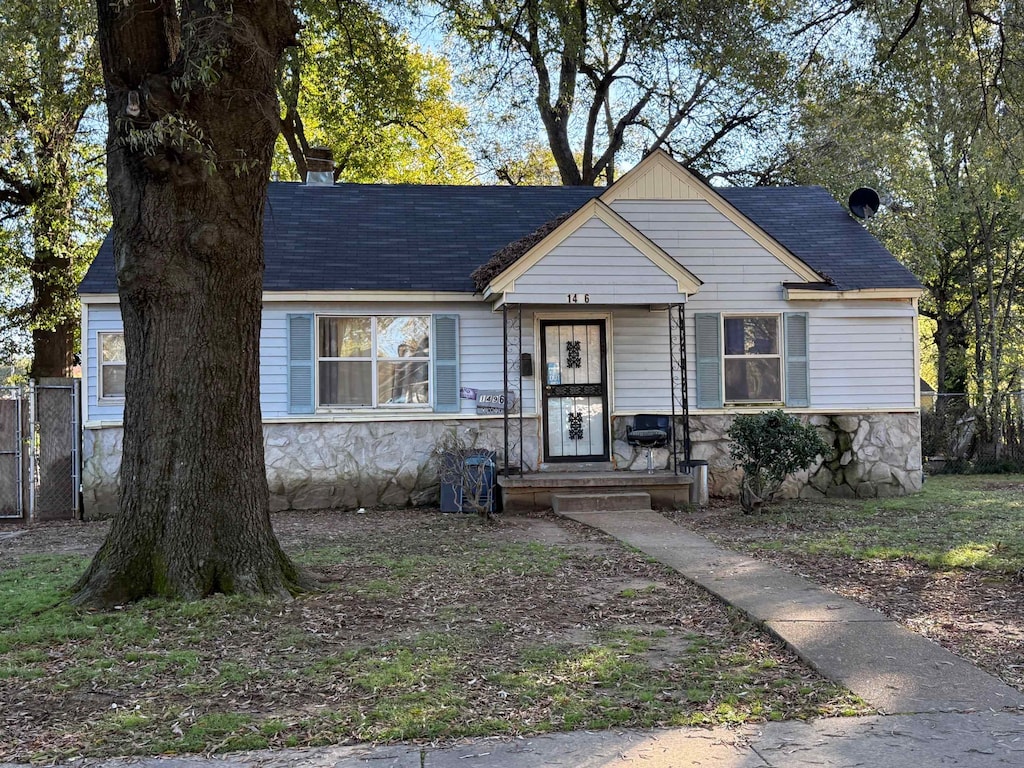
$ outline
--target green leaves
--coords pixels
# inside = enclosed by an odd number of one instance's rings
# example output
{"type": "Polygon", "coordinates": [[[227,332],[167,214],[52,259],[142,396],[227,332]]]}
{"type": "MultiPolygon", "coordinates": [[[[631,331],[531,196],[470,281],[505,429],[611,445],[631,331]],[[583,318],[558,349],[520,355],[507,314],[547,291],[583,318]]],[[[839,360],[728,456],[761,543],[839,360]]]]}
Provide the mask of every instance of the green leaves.
{"type": "Polygon", "coordinates": [[[284,111],[283,138],[279,140],[273,168],[281,178],[302,178],[305,174],[305,157],[311,145],[332,148],[339,180],[354,182],[425,183],[466,183],[472,176],[472,165],[463,142],[467,121],[466,111],[452,100],[451,73],[447,60],[421,50],[374,6],[361,2],[335,4],[312,0],[300,0],[297,9],[304,22],[299,48],[293,49],[279,71],[278,90],[284,111]]]}
{"type": "Polygon", "coordinates": [[[819,456],[827,457],[831,449],[814,428],[804,424],[796,417],[779,409],[762,413],[737,415],[727,433],[731,440],[730,455],[743,470],[740,500],[744,510],[748,513],[758,511],[763,503],[770,501],[787,476],[811,466],[819,456]]]}
{"type": "MultiPolygon", "coordinates": [[[[90,260],[106,223],[102,193],[102,176],[96,160],[102,157],[101,138],[95,135],[95,121],[86,118],[89,107],[99,101],[101,83],[97,53],[92,41],[96,26],[94,6],[87,0],[26,2],[19,0],[5,4],[0,20],[0,44],[6,56],[0,71],[0,218],[9,223],[0,234],[0,339],[0,356],[26,354],[32,331],[42,331],[35,341],[65,348],[44,358],[65,360],[69,369],[78,313],[76,287],[90,260]]],[[[64,375],[67,371],[36,368],[34,375],[64,375]]]]}

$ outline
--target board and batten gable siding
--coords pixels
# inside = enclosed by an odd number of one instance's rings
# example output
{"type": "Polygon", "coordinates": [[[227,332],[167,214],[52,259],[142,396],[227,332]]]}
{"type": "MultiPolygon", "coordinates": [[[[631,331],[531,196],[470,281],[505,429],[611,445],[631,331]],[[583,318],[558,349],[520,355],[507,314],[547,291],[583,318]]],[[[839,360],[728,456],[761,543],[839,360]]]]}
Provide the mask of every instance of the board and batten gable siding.
{"type": "MultiPolygon", "coordinates": [[[[302,418],[288,411],[287,315],[307,313],[317,315],[424,315],[453,314],[459,316],[459,387],[500,391],[503,385],[503,316],[481,302],[408,303],[354,302],[290,303],[264,304],[260,344],[261,406],[264,419],[302,418]]],[[[534,405],[532,378],[524,381],[526,412],[532,412],[534,405]]],[[[462,414],[475,414],[476,401],[465,399],[460,402],[462,414]]],[[[524,349],[533,349],[532,331],[524,324],[524,349]]],[[[402,409],[377,409],[389,415],[399,414],[402,409]]],[[[416,410],[409,409],[410,413],[424,413],[416,410]]],[[[343,417],[343,410],[334,414],[343,417]]]]}
{"type": "Polygon", "coordinates": [[[679,302],[679,288],[675,280],[635,248],[604,222],[595,217],[590,219],[515,280],[514,290],[505,293],[509,303],[566,305],[570,294],[577,298],[573,308],[580,309],[584,303],[608,305],[679,302]]]}
{"type": "Polygon", "coordinates": [[[123,403],[115,401],[99,402],[98,370],[99,364],[98,333],[123,332],[123,321],[117,304],[83,304],[83,312],[87,313],[86,326],[87,337],[83,343],[88,364],[83,374],[85,381],[85,394],[89,421],[120,421],[123,416],[123,403]]]}

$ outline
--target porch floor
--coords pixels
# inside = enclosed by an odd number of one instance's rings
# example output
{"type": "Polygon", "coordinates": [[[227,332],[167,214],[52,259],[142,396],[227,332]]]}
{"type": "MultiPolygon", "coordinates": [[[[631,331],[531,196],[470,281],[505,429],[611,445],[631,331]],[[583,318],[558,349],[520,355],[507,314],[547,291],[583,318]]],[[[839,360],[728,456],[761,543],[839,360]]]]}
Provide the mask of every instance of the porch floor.
{"type": "Polygon", "coordinates": [[[498,475],[497,482],[501,489],[503,511],[518,512],[542,510],[552,507],[551,495],[561,493],[609,493],[639,491],[649,493],[653,506],[676,507],[689,504],[691,500],[691,487],[695,481],[693,475],[681,471],[677,474],[670,470],[657,470],[653,472],[620,470],[616,471],[541,471],[508,476],[498,475]]]}

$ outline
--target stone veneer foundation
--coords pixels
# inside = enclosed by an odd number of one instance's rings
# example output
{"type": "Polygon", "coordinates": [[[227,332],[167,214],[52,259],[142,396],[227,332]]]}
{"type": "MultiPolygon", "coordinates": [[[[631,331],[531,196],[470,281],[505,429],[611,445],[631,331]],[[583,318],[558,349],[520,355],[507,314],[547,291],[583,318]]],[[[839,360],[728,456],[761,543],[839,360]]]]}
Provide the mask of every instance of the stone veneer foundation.
{"type": "MultiPolygon", "coordinates": [[[[264,440],[271,510],[337,508],[426,506],[438,504],[438,479],[431,452],[444,433],[456,428],[468,447],[504,451],[503,420],[424,419],[407,421],[294,423],[264,425],[264,440]]],[[[84,515],[91,520],[108,517],[116,512],[122,433],[120,426],[85,430],[83,440],[84,515]]],[[[536,445],[527,445],[528,450],[536,452],[536,445]]]]}
{"type": "MultiPolygon", "coordinates": [[[[430,420],[264,424],[267,469],[272,510],[437,505],[438,481],[431,453],[443,433],[456,427],[469,445],[503,452],[503,424],[501,420],[430,420]]],[[[816,427],[835,449],[830,459],[794,477],[783,488],[783,496],[813,498],[894,496],[919,491],[922,480],[922,461],[918,413],[872,413],[841,415],[807,415],[803,419],[816,427]]],[[[84,430],[83,453],[84,513],[90,519],[108,517],[116,512],[122,431],[119,426],[84,430]]],[[[728,454],[730,415],[691,415],[692,458],[709,463],[709,491],[714,496],[736,496],[740,476],[728,454]]],[[[613,462],[618,469],[640,471],[646,468],[646,454],[625,441],[626,425],[632,422],[631,417],[613,419],[613,462]]],[[[663,469],[669,465],[669,450],[654,450],[654,467],[663,469]]],[[[536,437],[527,440],[525,456],[536,456],[539,449],[536,437]]],[[[535,420],[527,419],[523,431],[529,433],[535,420]]]]}
{"type": "MultiPolygon", "coordinates": [[[[830,415],[805,415],[801,420],[814,426],[833,449],[833,455],[805,472],[799,473],[785,483],[780,493],[783,497],[822,498],[864,498],[905,495],[920,490],[922,482],[922,462],[920,416],[918,412],[830,415]]],[[[693,444],[693,458],[709,461],[709,490],[713,496],[737,496],[741,474],[729,455],[729,440],[726,433],[733,418],[729,415],[691,416],[691,437],[693,444]]]]}

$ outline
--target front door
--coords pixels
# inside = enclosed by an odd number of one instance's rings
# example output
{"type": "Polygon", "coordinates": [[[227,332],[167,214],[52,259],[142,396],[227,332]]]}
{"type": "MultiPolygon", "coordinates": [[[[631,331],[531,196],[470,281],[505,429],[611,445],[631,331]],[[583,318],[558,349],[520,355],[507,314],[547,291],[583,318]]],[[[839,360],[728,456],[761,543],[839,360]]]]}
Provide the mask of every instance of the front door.
{"type": "Polygon", "coordinates": [[[555,321],[541,321],[541,355],[545,367],[539,372],[544,378],[543,397],[544,461],[605,461],[609,459],[608,438],[606,367],[606,330],[604,320],[585,320],[555,321]]]}

